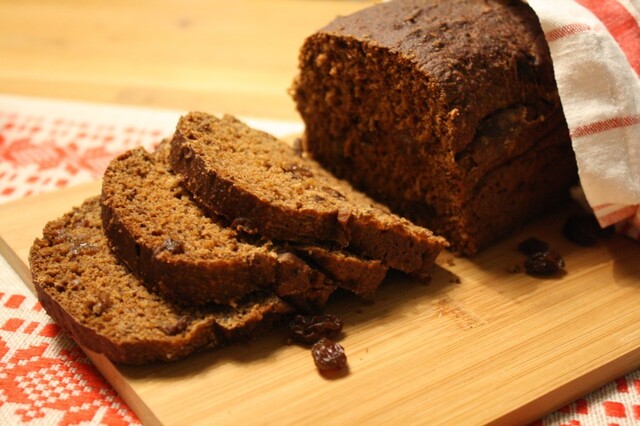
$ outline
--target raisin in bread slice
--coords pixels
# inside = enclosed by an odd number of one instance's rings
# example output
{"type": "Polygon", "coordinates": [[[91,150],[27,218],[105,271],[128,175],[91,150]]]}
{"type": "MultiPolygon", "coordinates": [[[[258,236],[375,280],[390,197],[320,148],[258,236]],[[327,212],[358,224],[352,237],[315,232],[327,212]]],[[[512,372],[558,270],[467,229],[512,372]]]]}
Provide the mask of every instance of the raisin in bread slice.
{"type": "Polygon", "coordinates": [[[29,257],[34,285],[41,303],[50,316],[81,345],[95,352],[102,353],[115,362],[130,364],[140,364],[158,360],[173,361],[181,358],[200,348],[217,346],[231,342],[250,338],[268,327],[274,319],[292,311],[292,307],[274,295],[253,295],[238,303],[235,308],[227,306],[187,307],[179,305],[152,292],[130,273],[109,248],[101,226],[99,198],[88,200],[62,217],[47,224],[41,237],[34,242],[29,257]]]}
{"type": "Polygon", "coordinates": [[[171,142],[170,162],[173,169],[184,177],[185,185],[198,201],[208,212],[225,216],[243,229],[252,229],[266,237],[276,240],[315,244],[331,243],[346,247],[354,254],[381,261],[386,265],[404,272],[426,277],[437,255],[447,244],[443,238],[434,235],[428,230],[390,213],[386,208],[353,189],[346,183],[337,179],[312,160],[299,157],[293,148],[266,133],[251,128],[233,117],[226,116],[221,119],[205,113],[193,112],[180,119],[171,142]]]}

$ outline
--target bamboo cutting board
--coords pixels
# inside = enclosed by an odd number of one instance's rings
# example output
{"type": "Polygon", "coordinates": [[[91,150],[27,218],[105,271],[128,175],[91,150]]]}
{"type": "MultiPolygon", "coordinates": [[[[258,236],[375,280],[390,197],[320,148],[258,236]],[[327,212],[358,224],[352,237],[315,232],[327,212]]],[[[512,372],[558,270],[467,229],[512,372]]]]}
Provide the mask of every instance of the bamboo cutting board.
{"type": "MultiPolygon", "coordinates": [[[[332,379],[323,378],[316,371],[308,349],[283,344],[284,332],[276,330],[249,344],[198,353],[181,362],[138,367],[115,366],[98,354],[89,354],[100,369],[145,424],[391,424],[421,423],[436,424],[522,423],[532,421],[640,365],[640,244],[618,236],[591,248],[578,247],[562,238],[559,230],[572,207],[568,206],[538,221],[472,259],[462,259],[445,252],[439,258],[430,285],[419,284],[401,276],[388,277],[371,305],[348,296],[337,297],[326,310],[341,316],[345,322],[345,337],[341,340],[349,359],[349,373],[332,379]],[[511,266],[522,263],[523,257],[514,247],[529,235],[542,238],[565,257],[568,273],[560,278],[540,279],[506,271],[511,266]]],[[[99,193],[99,182],[31,198],[0,206],[0,250],[27,281],[29,272],[25,264],[29,247],[47,221],[55,218],[90,195],[99,193]]]]}

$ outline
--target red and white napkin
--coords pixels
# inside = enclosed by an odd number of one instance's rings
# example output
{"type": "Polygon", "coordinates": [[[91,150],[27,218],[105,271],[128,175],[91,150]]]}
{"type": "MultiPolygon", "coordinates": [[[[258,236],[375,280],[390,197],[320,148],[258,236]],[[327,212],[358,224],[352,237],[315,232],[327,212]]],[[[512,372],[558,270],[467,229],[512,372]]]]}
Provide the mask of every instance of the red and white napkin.
{"type": "Polygon", "coordinates": [[[557,84],[578,164],[581,187],[587,202],[603,227],[615,224],[618,232],[640,240],[640,0],[527,0],[540,19],[551,52],[557,84]]]}

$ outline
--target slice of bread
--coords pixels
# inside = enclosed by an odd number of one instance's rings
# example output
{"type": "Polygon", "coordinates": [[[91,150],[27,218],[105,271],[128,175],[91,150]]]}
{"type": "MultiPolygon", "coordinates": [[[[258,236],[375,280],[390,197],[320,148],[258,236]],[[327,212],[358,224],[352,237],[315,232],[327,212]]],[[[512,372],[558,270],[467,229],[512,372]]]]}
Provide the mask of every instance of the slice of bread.
{"type": "Polygon", "coordinates": [[[184,177],[185,185],[195,198],[209,213],[222,215],[233,221],[232,226],[256,232],[274,240],[299,242],[313,245],[327,243],[346,247],[356,255],[378,260],[392,268],[421,277],[427,277],[437,254],[448,244],[443,238],[435,236],[428,230],[390,213],[388,209],[356,191],[348,184],[335,178],[315,162],[297,155],[293,148],[265,133],[251,128],[233,117],[227,116],[220,119],[206,113],[192,112],[180,119],[171,142],[170,162],[173,169],[184,177]]]}
{"type": "Polygon", "coordinates": [[[238,302],[235,307],[215,305],[200,308],[182,306],[151,291],[132,275],[110,250],[101,226],[99,197],[88,200],[62,217],[47,224],[41,237],[34,242],[29,257],[34,285],[41,303],[50,316],[80,344],[93,351],[102,353],[115,362],[130,364],[140,364],[158,360],[169,361],[177,360],[200,348],[219,345],[252,337],[268,327],[273,320],[292,310],[291,306],[276,296],[254,294],[238,302]]]}

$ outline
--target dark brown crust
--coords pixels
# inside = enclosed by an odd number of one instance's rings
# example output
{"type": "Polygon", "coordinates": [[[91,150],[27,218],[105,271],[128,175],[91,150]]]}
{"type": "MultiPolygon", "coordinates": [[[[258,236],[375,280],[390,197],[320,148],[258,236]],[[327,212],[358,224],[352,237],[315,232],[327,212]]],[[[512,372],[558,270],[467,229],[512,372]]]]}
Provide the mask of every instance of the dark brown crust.
{"type": "MultiPolygon", "coordinates": [[[[285,298],[303,310],[316,310],[322,307],[336,287],[336,280],[327,280],[323,273],[310,267],[286,248],[270,244],[251,247],[251,255],[227,253],[226,259],[206,257],[188,256],[186,252],[175,256],[165,251],[160,251],[150,242],[149,233],[156,232],[152,226],[153,218],[140,219],[141,211],[158,212],[162,209],[154,202],[169,203],[188,208],[191,215],[182,219],[188,221],[195,214],[210,227],[226,226],[217,221],[206,219],[203,213],[188,196],[181,196],[179,201],[163,187],[163,176],[173,177],[170,171],[164,168],[163,144],[153,156],[138,148],[125,153],[113,160],[107,169],[103,181],[102,208],[103,226],[111,248],[147,286],[160,292],[171,299],[180,300],[187,304],[200,305],[211,302],[227,304],[235,301],[249,293],[262,289],[274,290],[277,296],[285,298]],[[130,197],[125,194],[129,189],[123,190],[125,181],[134,188],[144,187],[153,188],[154,199],[136,207],[141,191],[130,197]],[[123,196],[127,206],[122,208],[123,196]]],[[[342,253],[327,251],[326,256],[333,257],[334,267],[339,267],[340,261],[345,258],[342,253]]],[[[187,247],[199,247],[199,241],[185,241],[187,247]]],[[[367,263],[364,259],[350,258],[350,264],[367,263]]],[[[234,238],[232,244],[247,245],[234,238]]],[[[221,233],[219,239],[228,238],[228,233],[221,233]]]]}
{"type": "Polygon", "coordinates": [[[223,306],[212,306],[205,308],[181,307],[148,291],[111,252],[101,231],[99,216],[99,198],[88,199],[82,206],[45,225],[42,238],[35,240],[29,255],[33,283],[40,301],[51,317],[81,345],[95,352],[101,353],[115,362],[129,364],[140,364],[156,361],[175,361],[200,348],[216,346],[252,337],[282,315],[291,312],[291,307],[277,297],[257,295],[239,303],[238,310],[223,306]],[[102,289],[115,292],[108,307],[94,312],[89,306],[102,289]],[[186,316],[190,319],[181,328],[167,329],[164,311],[174,319],[186,316]],[[108,329],[125,324],[126,331],[108,329]],[[92,249],[87,253],[81,252],[83,247],[92,249]],[[127,319],[113,313],[123,312],[127,319]],[[105,281],[98,285],[97,279],[105,281]],[[92,275],[101,272],[99,276],[92,275]]]}
{"type": "Polygon", "coordinates": [[[102,354],[114,362],[132,365],[140,365],[160,360],[167,361],[174,361],[183,358],[198,349],[206,346],[213,347],[220,345],[213,330],[213,321],[207,326],[201,327],[195,334],[194,339],[178,349],[170,342],[131,341],[119,344],[101,335],[94,330],[80,323],[74,318],[57,302],[53,296],[43,289],[35,277],[33,283],[39,300],[45,310],[63,330],[67,332],[78,344],[94,352],[102,354]]]}
{"type": "Polygon", "coordinates": [[[535,14],[525,2],[510,0],[426,0],[403,0],[380,4],[343,17],[339,17],[318,32],[317,37],[326,35],[344,40],[357,40],[369,48],[386,50],[424,75],[437,94],[439,120],[451,120],[446,127],[452,152],[460,152],[472,138],[478,122],[489,114],[547,93],[555,84],[549,51],[535,14]]]}
{"type": "MultiPolygon", "coordinates": [[[[199,141],[193,141],[186,135],[188,122],[203,123],[212,126],[225,126],[232,118],[219,119],[203,113],[191,113],[181,119],[171,142],[170,162],[173,169],[183,176],[185,185],[204,209],[213,214],[220,214],[232,219],[242,219],[244,224],[254,228],[262,235],[271,239],[314,244],[332,243],[348,247],[350,251],[365,258],[376,259],[393,268],[422,277],[427,277],[433,261],[441,249],[447,245],[446,241],[423,228],[419,228],[407,221],[376,208],[375,213],[366,213],[353,207],[359,201],[345,201],[344,208],[318,212],[312,208],[289,209],[285,206],[276,205],[245,188],[241,183],[222,177],[211,162],[198,148],[199,141]]],[[[291,149],[292,161],[303,162],[291,149]]],[[[347,193],[353,189],[340,187],[335,190],[347,193]]],[[[373,205],[372,201],[359,194],[360,201],[365,199],[373,205]]],[[[270,143],[275,145],[283,143],[273,139],[270,143]]],[[[310,165],[309,169],[318,170],[317,165],[310,165]]]]}
{"type": "Polygon", "coordinates": [[[249,293],[273,284],[275,280],[275,264],[264,262],[249,262],[240,266],[222,262],[199,263],[197,269],[192,262],[172,262],[158,259],[154,254],[154,249],[141,244],[137,244],[134,236],[128,232],[128,227],[121,222],[108,204],[103,203],[102,215],[105,233],[110,242],[111,249],[123,260],[136,276],[152,288],[155,288],[167,297],[181,300],[188,304],[203,304],[211,302],[222,303],[230,303],[249,293]]]}
{"type": "Polygon", "coordinates": [[[102,354],[114,362],[129,365],[141,365],[158,361],[171,362],[180,360],[194,352],[205,347],[210,349],[232,343],[238,343],[251,340],[268,330],[284,315],[291,313],[291,308],[285,303],[270,305],[265,305],[256,310],[256,315],[250,319],[240,328],[230,328],[222,326],[214,321],[200,326],[190,341],[178,347],[171,341],[130,341],[119,344],[110,340],[92,329],[81,324],[74,318],[48,293],[34,279],[33,283],[39,300],[48,315],[80,345],[94,352],[102,354]]]}

